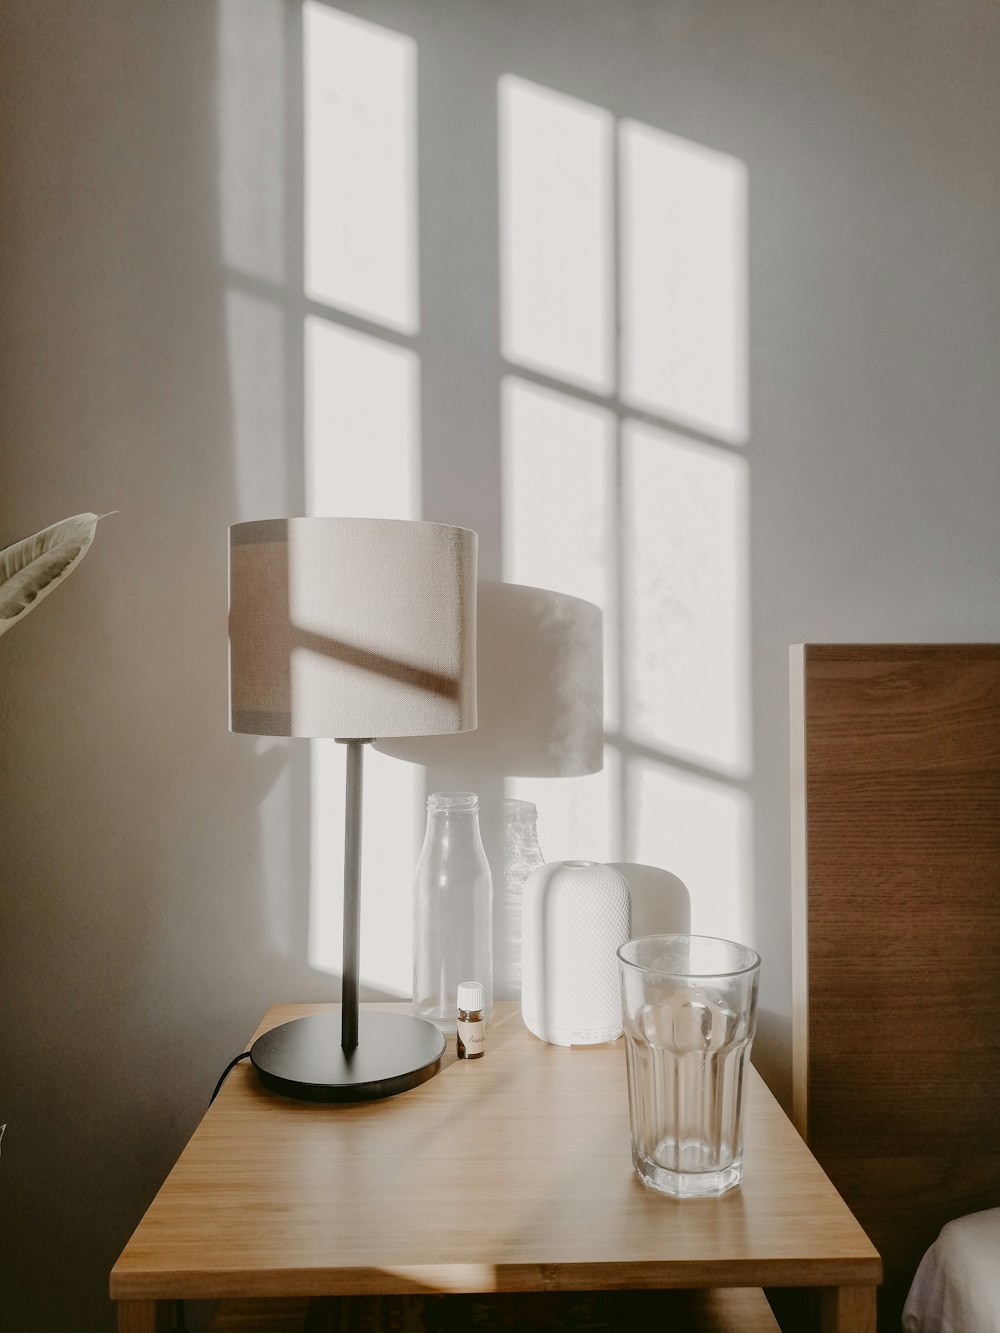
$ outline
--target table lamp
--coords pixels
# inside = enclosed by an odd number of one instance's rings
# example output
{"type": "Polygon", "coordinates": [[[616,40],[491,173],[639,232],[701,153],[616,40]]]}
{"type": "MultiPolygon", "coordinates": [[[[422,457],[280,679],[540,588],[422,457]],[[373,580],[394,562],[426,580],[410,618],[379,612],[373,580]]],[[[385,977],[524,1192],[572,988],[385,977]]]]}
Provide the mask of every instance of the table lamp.
{"type": "Polygon", "coordinates": [[[378,738],[454,733],[476,729],[476,645],[477,533],[438,523],[381,519],[316,517],[261,520],[230,527],[229,605],[230,729],[235,733],[334,739],[346,746],[346,788],[342,1012],[308,1016],[282,1025],[261,1036],[251,1048],[251,1061],[265,1085],[283,1094],[313,1101],[359,1101],[395,1095],[427,1080],[437,1071],[445,1042],[435,1025],[411,1015],[359,1012],[360,875],[363,747],[378,738]]]}

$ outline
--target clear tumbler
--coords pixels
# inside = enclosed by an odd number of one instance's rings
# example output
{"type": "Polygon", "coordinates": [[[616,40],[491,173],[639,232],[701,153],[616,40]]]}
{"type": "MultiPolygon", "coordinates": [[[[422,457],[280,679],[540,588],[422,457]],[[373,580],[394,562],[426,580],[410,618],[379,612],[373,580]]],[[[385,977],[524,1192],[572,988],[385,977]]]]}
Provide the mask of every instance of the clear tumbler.
{"type": "Polygon", "coordinates": [[[750,1050],[755,1031],[760,958],[750,947],[708,936],[658,935],[633,940],[619,948],[633,1162],[644,1183],[676,1197],[718,1196],[739,1183],[742,1172],[744,1104],[750,1050]]]}
{"type": "Polygon", "coordinates": [[[413,986],[412,1012],[451,1034],[456,1031],[458,985],[464,981],[480,981],[484,988],[484,1015],[488,1020],[492,1012],[493,976],[492,939],[492,877],[480,834],[478,795],[470,792],[442,792],[429,796],[426,834],[414,877],[413,986]]]}

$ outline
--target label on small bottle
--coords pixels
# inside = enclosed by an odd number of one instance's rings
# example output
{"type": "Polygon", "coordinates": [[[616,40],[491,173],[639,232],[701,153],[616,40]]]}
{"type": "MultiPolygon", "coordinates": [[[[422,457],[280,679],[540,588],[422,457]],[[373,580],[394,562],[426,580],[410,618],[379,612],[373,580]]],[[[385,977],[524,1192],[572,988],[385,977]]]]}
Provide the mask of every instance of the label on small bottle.
{"type": "Polygon", "coordinates": [[[457,1023],[458,1055],[463,1058],[476,1058],[484,1054],[485,1046],[485,1022],[481,1020],[473,1021],[459,1019],[457,1023]]]}

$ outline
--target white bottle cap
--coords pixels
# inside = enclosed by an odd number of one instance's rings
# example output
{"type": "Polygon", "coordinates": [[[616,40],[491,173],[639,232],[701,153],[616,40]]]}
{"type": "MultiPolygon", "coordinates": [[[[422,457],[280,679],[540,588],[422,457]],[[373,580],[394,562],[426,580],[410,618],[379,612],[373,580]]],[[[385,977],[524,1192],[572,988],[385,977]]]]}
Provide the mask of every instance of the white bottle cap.
{"type": "Polygon", "coordinates": [[[457,991],[457,1009],[469,1012],[476,1012],[483,1009],[485,994],[483,983],[475,981],[459,983],[457,991]]]}

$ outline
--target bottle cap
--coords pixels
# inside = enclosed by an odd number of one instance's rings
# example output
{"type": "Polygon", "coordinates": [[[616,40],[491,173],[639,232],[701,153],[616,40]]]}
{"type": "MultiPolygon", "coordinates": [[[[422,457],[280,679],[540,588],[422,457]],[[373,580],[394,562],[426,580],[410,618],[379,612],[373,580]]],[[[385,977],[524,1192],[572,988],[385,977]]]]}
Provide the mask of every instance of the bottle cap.
{"type": "Polygon", "coordinates": [[[459,983],[457,991],[457,1008],[467,1012],[476,1012],[482,1010],[484,1004],[485,992],[483,983],[476,981],[459,983]]]}

